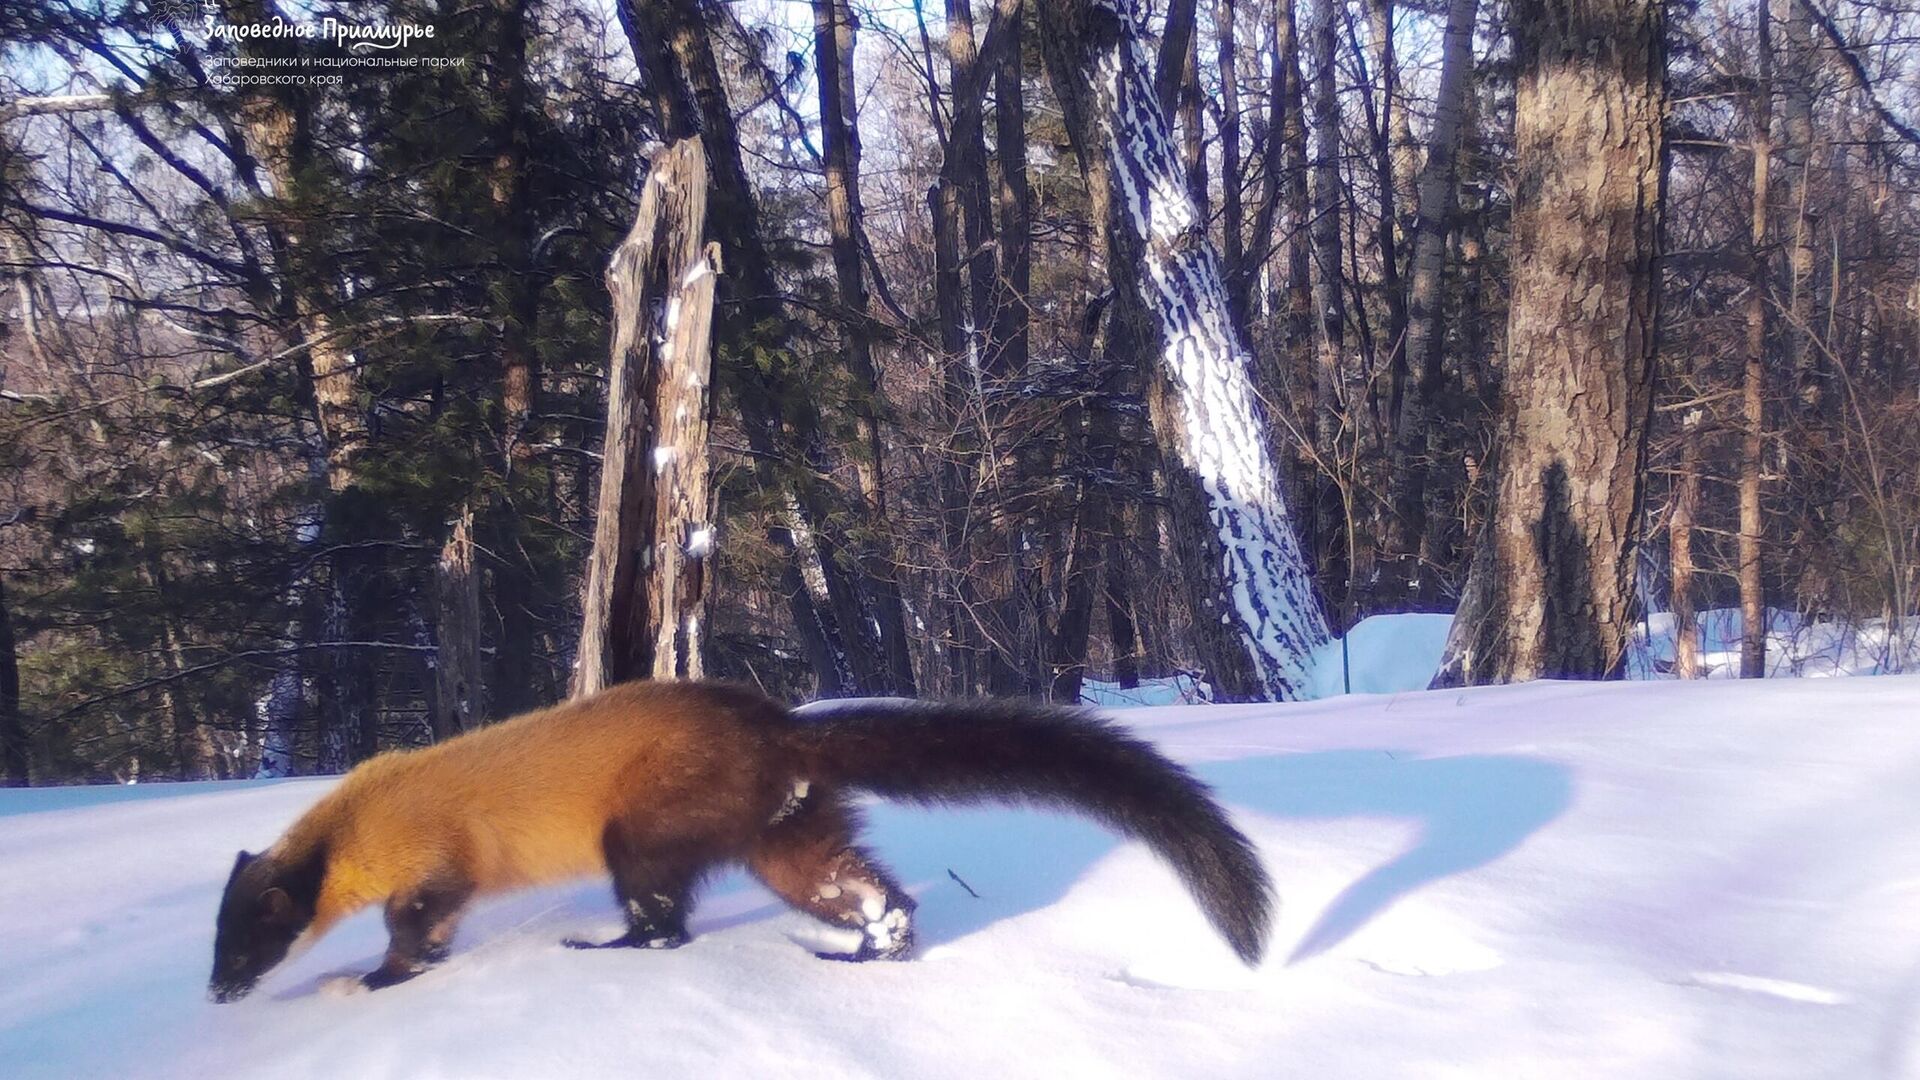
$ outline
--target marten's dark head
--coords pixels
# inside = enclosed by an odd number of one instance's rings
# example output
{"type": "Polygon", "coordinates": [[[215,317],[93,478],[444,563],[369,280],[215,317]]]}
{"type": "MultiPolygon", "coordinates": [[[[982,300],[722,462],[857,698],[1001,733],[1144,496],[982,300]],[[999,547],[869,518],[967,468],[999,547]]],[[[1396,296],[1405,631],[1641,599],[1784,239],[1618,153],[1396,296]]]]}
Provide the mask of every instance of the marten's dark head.
{"type": "Polygon", "coordinates": [[[270,853],[258,856],[241,851],[228,880],[217,917],[213,967],[209,985],[209,998],[218,1003],[235,1001],[250,993],[260,979],[286,957],[292,945],[314,918],[324,860],[318,853],[290,865],[270,853]]]}

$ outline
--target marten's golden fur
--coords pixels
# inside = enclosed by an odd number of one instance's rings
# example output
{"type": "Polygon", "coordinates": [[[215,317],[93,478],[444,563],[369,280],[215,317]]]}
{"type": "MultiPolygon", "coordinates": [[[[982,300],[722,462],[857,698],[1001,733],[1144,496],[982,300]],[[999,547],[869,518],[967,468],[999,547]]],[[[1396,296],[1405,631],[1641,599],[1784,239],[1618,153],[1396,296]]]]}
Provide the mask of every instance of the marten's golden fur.
{"type": "Polygon", "coordinates": [[[761,832],[789,789],[775,773],[791,762],[778,760],[766,727],[783,716],[760,701],[694,684],[630,683],[588,699],[530,713],[424,749],[384,753],[355,769],[296,824],[269,853],[293,861],[317,844],[327,845],[329,871],[320,892],[311,933],[320,934],[341,918],[395,894],[452,865],[458,867],[480,895],[607,873],[601,837],[610,822],[628,820],[659,833],[700,833],[740,852],[761,832]]]}
{"type": "Polygon", "coordinates": [[[1267,927],[1268,883],[1252,851],[1192,777],[1145,745],[1086,713],[1022,704],[857,703],[804,719],[749,689],[715,684],[641,682],[503,722],[424,749],[383,754],[356,768],[261,856],[240,855],[221,906],[212,989],[220,1001],[242,995],[301,938],[312,939],[358,909],[383,903],[392,939],[386,962],[365,981],[377,987],[404,980],[444,956],[459,914],[473,896],[610,872],[629,930],[608,945],[668,948],[684,943],[686,913],[700,878],[718,866],[740,862],[792,905],[828,922],[862,931],[857,959],[902,957],[911,949],[911,899],[856,842],[859,820],[848,800],[854,790],[932,802],[992,799],[1075,808],[1148,843],[1174,864],[1221,932],[1250,963],[1259,956],[1267,927]]]}

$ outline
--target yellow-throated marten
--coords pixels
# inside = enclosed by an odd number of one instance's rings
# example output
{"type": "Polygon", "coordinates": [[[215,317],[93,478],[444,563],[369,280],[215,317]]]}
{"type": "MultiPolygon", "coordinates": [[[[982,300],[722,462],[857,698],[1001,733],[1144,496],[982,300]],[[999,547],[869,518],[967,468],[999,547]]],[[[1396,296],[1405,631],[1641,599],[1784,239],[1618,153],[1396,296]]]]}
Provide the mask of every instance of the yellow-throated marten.
{"type": "Polygon", "coordinates": [[[926,803],[994,800],[1074,809],[1149,845],[1176,869],[1214,926],[1249,965],[1261,957],[1269,927],[1270,883],[1254,851],[1194,777],[1150,747],[1087,712],[1022,703],[851,703],[816,716],[797,716],[751,689],[716,684],[639,682],[472,732],[426,749],[387,753],[360,765],[261,855],[239,854],[218,914],[210,993],[218,1002],[238,999],[285,957],[297,939],[317,937],[350,912],[382,903],[391,941],[383,964],[362,980],[372,989],[399,983],[445,957],[458,916],[474,895],[610,872],[628,930],[604,945],[670,949],[687,941],[685,922],[696,884],[721,865],[740,862],[791,905],[827,923],[862,931],[854,960],[903,958],[911,949],[913,900],[856,841],[860,819],[850,797],[860,791],[926,803]]]}

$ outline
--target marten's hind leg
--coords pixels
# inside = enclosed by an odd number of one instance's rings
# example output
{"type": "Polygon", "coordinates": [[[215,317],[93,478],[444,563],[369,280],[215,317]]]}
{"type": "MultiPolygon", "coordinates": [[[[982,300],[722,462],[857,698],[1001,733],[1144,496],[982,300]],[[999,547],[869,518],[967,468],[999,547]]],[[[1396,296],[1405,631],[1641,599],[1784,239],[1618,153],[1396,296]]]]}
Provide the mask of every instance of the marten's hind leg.
{"type": "Polygon", "coordinates": [[[796,908],[831,925],[862,931],[861,945],[851,954],[819,953],[825,959],[858,961],[907,958],[913,947],[912,916],[916,903],[882,866],[855,843],[859,815],[834,793],[816,789],[812,798],[802,798],[764,831],[747,856],[747,867],[762,882],[796,908]]]}
{"type": "Polygon", "coordinates": [[[621,821],[608,825],[603,836],[603,849],[612,878],[616,898],[628,923],[625,934],[603,943],[567,938],[563,944],[573,948],[634,948],[673,949],[685,944],[690,939],[684,925],[695,889],[712,864],[712,846],[680,838],[671,840],[649,835],[621,821]]]}

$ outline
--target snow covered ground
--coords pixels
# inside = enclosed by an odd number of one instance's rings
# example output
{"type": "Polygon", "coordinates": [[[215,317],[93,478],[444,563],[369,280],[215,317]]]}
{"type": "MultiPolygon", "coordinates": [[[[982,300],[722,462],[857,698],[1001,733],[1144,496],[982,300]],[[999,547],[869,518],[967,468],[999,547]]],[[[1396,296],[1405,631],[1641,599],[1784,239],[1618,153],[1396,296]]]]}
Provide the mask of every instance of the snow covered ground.
{"type": "MultiPolygon", "coordinates": [[[[1828,677],[1844,675],[1920,672],[1920,624],[1910,619],[1893,631],[1882,618],[1857,623],[1809,620],[1795,612],[1769,608],[1767,639],[1767,677],[1828,677]]],[[[1708,678],[1738,678],[1743,631],[1738,608],[1706,610],[1698,615],[1701,675],[1708,678]]],[[[1628,657],[1630,678],[1671,678],[1674,644],[1671,613],[1653,613],[1635,627],[1633,648],[1628,657]]]]}
{"type": "Polygon", "coordinates": [[[1920,676],[1837,680],[1559,684],[1343,698],[1304,704],[1143,708],[1117,714],[1201,771],[1261,846],[1284,896],[1273,952],[1259,971],[1243,970],[1149,853],[1080,823],[1021,811],[876,811],[874,840],[920,897],[924,958],[909,964],[834,965],[808,954],[818,932],[739,875],[716,881],[694,922],[696,941],[675,953],[566,951],[563,934],[613,931],[619,921],[599,883],[494,901],[475,912],[445,968],[383,993],[337,996],[319,989],[325,976],[369,968],[383,946],[377,915],[356,918],[238,1005],[210,1006],[203,995],[215,904],[235,848],[264,846],[327,786],[324,780],[0,792],[0,1074],[10,1077],[1263,1077],[1920,1077],[1920,676]]]}
{"type": "MultiPolygon", "coordinates": [[[[1347,693],[1384,694],[1426,689],[1439,665],[1452,619],[1450,614],[1404,613],[1369,616],[1318,650],[1310,667],[1306,698],[1323,699],[1347,693]]],[[[1895,631],[1879,618],[1856,623],[1810,620],[1794,612],[1770,608],[1767,648],[1767,677],[1825,677],[1920,672],[1920,621],[1908,620],[1895,631]]],[[[1212,700],[1211,687],[1199,676],[1185,673],[1141,680],[1135,688],[1090,678],[1083,683],[1082,702],[1107,708],[1203,703],[1212,700]]],[[[1698,614],[1701,678],[1738,678],[1743,633],[1739,609],[1713,609],[1698,614]]],[[[1626,676],[1631,679],[1673,679],[1674,639],[1671,613],[1652,613],[1634,625],[1626,661],[1626,676]]]]}

